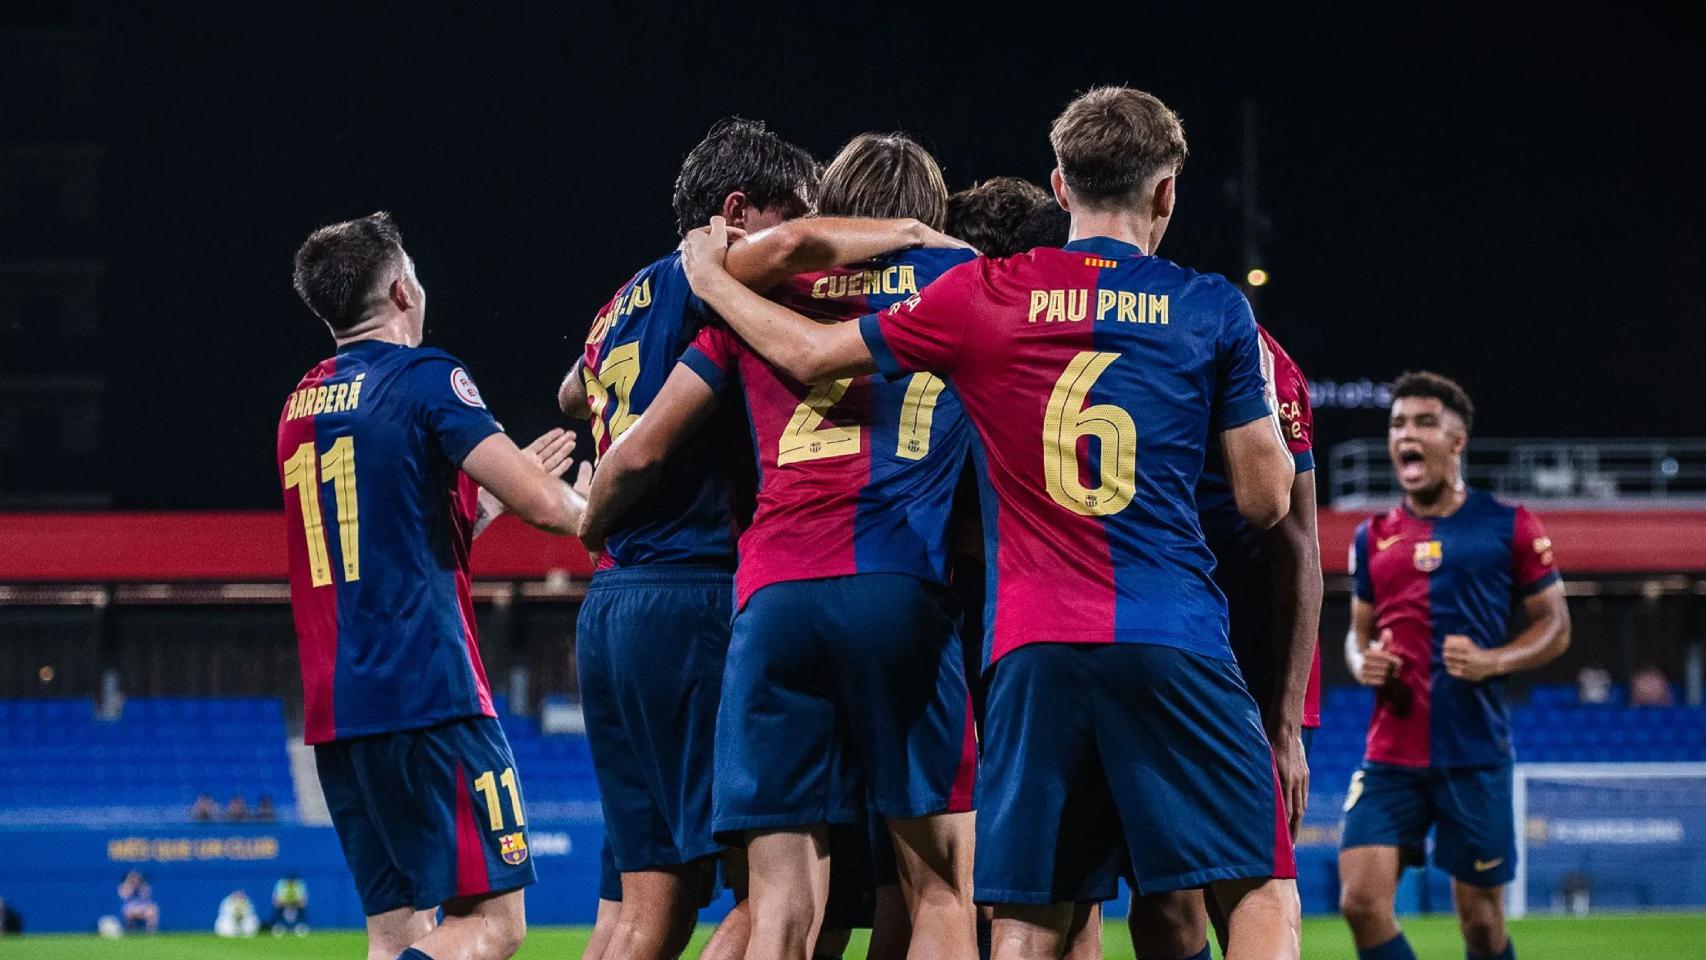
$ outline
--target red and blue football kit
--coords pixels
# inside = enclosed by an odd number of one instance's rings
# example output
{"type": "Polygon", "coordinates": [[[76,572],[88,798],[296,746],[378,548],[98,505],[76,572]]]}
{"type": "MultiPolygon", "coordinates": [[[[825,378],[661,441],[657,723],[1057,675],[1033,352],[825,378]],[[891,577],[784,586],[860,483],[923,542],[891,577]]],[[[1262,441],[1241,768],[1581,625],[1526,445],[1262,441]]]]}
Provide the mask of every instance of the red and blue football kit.
{"type": "Polygon", "coordinates": [[[402,906],[433,907],[452,897],[509,889],[533,882],[521,817],[475,818],[479,777],[502,775],[517,810],[522,801],[509,749],[497,722],[476,642],[468,566],[476,490],[459,465],[479,443],[500,430],[461,363],[443,351],[361,340],[309,370],[287,400],[278,425],[278,467],[283,488],[292,600],[304,686],[305,740],[315,746],[321,779],[337,830],[369,915],[402,906]]]}
{"type": "Polygon", "coordinates": [[[1404,506],[1365,521],[1355,533],[1351,558],[1357,599],[1374,606],[1375,632],[1392,631],[1390,650],[1403,658],[1397,679],[1377,692],[1363,767],[1354,777],[1347,799],[1343,846],[1394,845],[1417,857],[1428,826],[1437,823],[1435,862],[1461,880],[1487,887],[1507,882],[1514,873],[1515,850],[1510,791],[1510,766],[1514,758],[1503,676],[1472,683],[1449,675],[1441,650],[1448,635],[1465,635],[1482,648],[1501,647],[1509,638],[1511,611],[1521,600],[1559,582],[1551,543],[1537,519],[1523,507],[1504,504],[1485,491],[1471,489],[1462,505],[1447,517],[1420,517],[1404,506]]]}
{"type": "MultiPolygon", "coordinates": [[[[740,541],[736,615],[717,735],[716,829],[720,832],[853,821],[868,789],[875,809],[886,817],[911,817],[970,808],[976,754],[960,647],[946,590],[948,516],[971,436],[956,395],[939,377],[924,372],[893,380],[866,376],[810,386],[790,380],[720,325],[706,327],[682,360],[715,390],[738,385],[752,428],[759,470],[757,511],[740,541]]],[[[972,254],[965,250],[919,249],[791,279],[770,294],[774,299],[824,322],[849,322],[911,296],[972,254]]]]}
{"type": "Polygon", "coordinates": [[[883,374],[935,371],[955,389],[974,428],[989,576],[986,657],[991,673],[979,791],[977,898],[984,902],[1041,903],[1111,898],[1117,873],[1129,872],[1145,893],[1198,886],[1215,880],[1290,875],[1294,870],[1285,816],[1258,712],[1240,678],[1228,644],[1226,602],[1211,578],[1215,560],[1202,535],[1194,493],[1207,450],[1219,432],[1270,416],[1257,330],[1246,300],[1223,278],[1195,273],[1111,238],[1095,237],[998,260],[983,258],[949,271],[921,294],[859,321],[865,341],[883,374]]]}
{"type": "MultiPolygon", "coordinates": [[[[746,448],[748,433],[737,406],[725,404],[672,455],[666,473],[671,478],[617,519],[577,619],[576,660],[589,741],[603,806],[606,836],[615,866],[623,873],[673,867],[720,852],[711,827],[712,742],[730,633],[736,541],[744,514],[750,512],[750,460],[734,451],[746,448]]],[[[646,411],[688,345],[711,316],[702,300],[691,292],[676,250],[637,272],[598,313],[587,336],[582,359],[596,450],[601,454],[646,411]]]]}
{"type": "MultiPolygon", "coordinates": [[[[1272,575],[1260,535],[1238,511],[1218,444],[1211,445],[1196,492],[1200,519],[1205,537],[1216,559],[1214,580],[1228,599],[1230,643],[1251,694],[1264,713],[1270,708],[1278,680],[1274,667],[1275,646],[1272,575]]],[[[1264,377],[1272,392],[1270,400],[1279,416],[1282,433],[1299,475],[1315,469],[1312,448],[1313,416],[1307,381],[1301,370],[1269,332],[1259,326],[1264,377]]],[[[1313,729],[1319,727],[1321,658],[1318,643],[1314,650],[1302,717],[1306,745],[1313,729]]]]}

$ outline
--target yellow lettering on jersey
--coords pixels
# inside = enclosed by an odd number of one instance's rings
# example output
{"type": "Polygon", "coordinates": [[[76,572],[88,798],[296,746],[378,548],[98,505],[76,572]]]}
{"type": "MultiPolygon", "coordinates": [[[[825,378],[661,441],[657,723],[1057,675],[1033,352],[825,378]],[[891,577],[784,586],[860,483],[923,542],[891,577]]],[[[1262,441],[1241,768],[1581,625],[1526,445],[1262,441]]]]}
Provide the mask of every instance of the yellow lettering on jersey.
{"type": "Polygon", "coordinates": [[[317,415],[323,413],[325,407],[327,392],[327,388],[323,385],[314,388],[314,395],[313,406],[311,409],[311,415],[317,415]]]}
{"type": "Polygon", "coordinates": [[[1049,291],[1040,289],[1031,291],[1030,298],[1030,305],[1028,315],[1028,322],[1035,323],[1040,312],[1049,305],[1049,291]]]}
{"type": "Polygon", "coordinates": [[[1137,322],[1137,308],[1142,295],[1128,291],[1118,291],[1117,321],[1133,323],[1137,322]]]}
{"type": "Polygon", "coordinates": [[[1096,318],[1098,322],[1104,320],[1117,301],[1117,291],[1105,289],[1097,290],[1097,299],[1096,318]]]}
{"type": "Polygon", "coordinates": [[[337,394],[334,404],[337,412],[345,412],[348,408],[346,405],[349,392],[349,383],[341,383],[337,385],[337,394]]]}
{"type": "Polygon", "coordinates": [[[825,298],[825,291],[829,278],[828,276],[823,276],[814,281],[811,290],[811,296],[816,299],[821,299],[825,298]]]}
{"type": "Polygon", "coordinates": [[[1089,300],[1089,291],[1086,289],[1066,290],[1067,310],[1067,319],[1072,322],[1079,322],[1085,319],[1088,314],[1089,300]]]}
{"type": "Polygon", "coordinates": [[[636,285],[633,291],[628,312],[632,312],[633,309],[639,309],[647,307],[651,304],[652,299],[649,287],[649,278],[646,278],[636,285]]]}
{"type": "Polygon", "coordinates": [[[897,265],[884,268],[866,270],[856,274],[826,275],[815,280],[811,288],[811,296],[816,299],[833,299],[850,296],[882,294],[886,295],[915,294],[918,290],[915,267],[911,265],[897,265]]]}
{"type": "Polygon", "coordinates": [[[285,415],[285,420],[292,420],[296,419],[298,406],[300,398],[300,392],[292,392],[287,402],[287,407],[285,415]]]}
{"type": "Polygon", "coordinates": [[[1147,324],[1157,324],[1168,325],[1168,295],[1164,294],[1158,295],[1148,293],[1147,298],[1148,303],[1147,324]]]}
{"type": "Polygon", "coordinates": [[[1065,322],[1065,290],[1049,290],[1048,313],[1044,322],[1065,322]]]}
{"type": "Polygon", "coordinates": [[[361,389],[366,373],[362,373],[357,375],[351,385],[347,409],[352,410],[358,409],[361,389]]]}

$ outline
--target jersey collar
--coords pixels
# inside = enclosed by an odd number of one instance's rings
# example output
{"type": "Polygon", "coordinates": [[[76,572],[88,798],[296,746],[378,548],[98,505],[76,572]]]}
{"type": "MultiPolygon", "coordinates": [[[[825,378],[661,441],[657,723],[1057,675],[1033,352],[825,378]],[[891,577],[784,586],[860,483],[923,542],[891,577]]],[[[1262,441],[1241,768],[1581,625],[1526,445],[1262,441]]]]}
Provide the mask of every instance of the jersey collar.
{"type": "Polygon", "coordinates": [[[1068,251],[1089,253],[1112,259],[1147,257],[1143,250],[1135,245],[1109,237],[1101,236],[1094,236],[1071,241],[1062,248],[1068,251]]]}

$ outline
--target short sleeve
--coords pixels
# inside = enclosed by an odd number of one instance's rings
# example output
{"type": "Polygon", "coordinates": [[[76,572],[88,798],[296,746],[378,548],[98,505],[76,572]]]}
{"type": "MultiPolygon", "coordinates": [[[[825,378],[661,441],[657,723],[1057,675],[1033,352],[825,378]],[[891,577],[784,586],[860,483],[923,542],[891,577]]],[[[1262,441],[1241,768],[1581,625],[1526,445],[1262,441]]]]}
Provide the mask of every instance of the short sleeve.
{"type": "Polygon", "coordinates": [[[415,364],[407,373],[409,388],[424,423],[447,459],[459,466],[477,444],[502,430],[487,408],[477,387],[461,363],[446,355],[430,358],[415,364]]]}
{"type": "Polygon", "coordinates": [[[1370,521],[1364,520],[1356,529],[1350,548],[1348,564],[1353,577],[1355,597],[1367,603],[1374,603],[1374,594],[1371,576],[1368,567],[1368,548],[1370,521]]]}
{"type": "Polygon", "coordinates": [[[1300,473],[1315,469],[1312,447],[1313,435],[1313,416],[1306,379],[1296,363],[1271,335],[1263,331],[1263,346],[1272,353],[1270,378],[1274,389],[1273,401],[1281,423],[1282,432],[1289,451],[1293,456],[1296,471],[1300,473]]]}
{"type": "Polygon", "coordinates": [[[1228,310],[1216,346],[1217,379],[1214,408],[1216,422],[1221,430],[1233,429],[1272,414],[1268,397],[1268,381],[1264,375],[1263,348],[1253,316],[1247,301],[1241,294],[1235,294],[1235,301],[1228,310]]]}
{"type": "Polygon", "coordinates": [[[860,318],[860,332],[880,372],[891,379],[908,372],[927,371],[945,374],[951,373],[958,360],[966,336],[968,323],[982,300],[983,285],[978,271],[979,259],[952,268],[918,293],[878,313],[860,318]]]}
{"type": "Polygon", "coordinates": [[[679,362],[691,368],[714,392],[721,392],[728,383],[730,377],[735,371],[739,356],[744,349],[737,337],[725,327],[718,325],[706,325],[700,329],[692,342],[683,352],[679,362]]]}
{"type": "Polygon", "coordinates": [[[1556,566],[1552,542],[1538,519],[1525,508],[1518,506],[1515,513],[1511,563],[1513,579],[1519,592],[1526,597],[1550,586],[1562,578],[1556,566]]]}

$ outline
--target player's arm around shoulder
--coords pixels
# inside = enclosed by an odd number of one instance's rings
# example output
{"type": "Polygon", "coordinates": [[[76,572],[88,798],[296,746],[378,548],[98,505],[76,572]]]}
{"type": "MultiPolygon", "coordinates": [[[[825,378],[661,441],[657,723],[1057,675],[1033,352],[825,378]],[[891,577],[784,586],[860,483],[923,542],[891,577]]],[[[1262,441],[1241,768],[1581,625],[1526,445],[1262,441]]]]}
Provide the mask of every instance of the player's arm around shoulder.
{"type": "Polygon", "coordinates": [[[683,242],[685,273],[694,292],[716,311],[743,340],[783,372],[804,384],[877,372],[876,364],[860,333],[858,323],[822,324],[757,295],[724,268],[728,252],[728,233],[722,217],[712,217],[712,226],[691,231],[683,242]]]}
{"type": "Polygon", "coordinates": [[[718,401],[716,386],[708,381],[701,365],[690,358],[697,356],[692,348],[682,362],[678,363],[643,415],[609,446],[599,459],[578,530],[579,537],[588,550],[600,550],[613,524],[660,481],[665,461],[715,408],[718,401]]]}
{"type": "Polygon", "coordinates": [[[584,355],[578,358],[559,386],[557,400],[559,408],[565,416],[576,419],[588,419],[591,413],[585,378],[585,360],[584,355]]]}
{"type": "Polygon", "coordinates": [[[920,247],[963,247],[967,246],[913,218],[886,219],[845,217],[819,217],[793,220],[734,241],[727,251],[726,270],[733,278],[756,292],[768,290],[795,274],[819,271],[876,257],[889,252],[920,247]]]}

